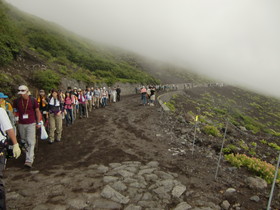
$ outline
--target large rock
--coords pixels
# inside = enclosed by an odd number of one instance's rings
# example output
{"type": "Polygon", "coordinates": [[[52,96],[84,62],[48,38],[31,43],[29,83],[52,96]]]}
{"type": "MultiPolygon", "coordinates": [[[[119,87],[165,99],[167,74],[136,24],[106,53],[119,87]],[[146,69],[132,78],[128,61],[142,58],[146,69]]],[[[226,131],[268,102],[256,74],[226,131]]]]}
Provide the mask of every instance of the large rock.
{"type": "Polygon", "coordinates": [[[69,199],[67,202],[70,206],[76,209],[83,209],[88,206],[85,200],[77,198],[75,199],[69,199]]]}
{"type": "Polygon", "coordinates": [[[260,200],[259,196],[255,196],[257,195],[253,196],[249,199],[252,201],[259,202],[260,200]]]}
{"type": "Polygon", "coordinates": [[[192,208],[189,204],[185,202],[182,202],[176,206],[174,210],[187,210],[192,208]]]}
{"type": "Polygon", "coordinates": [[[120,181],[116,182],[111,186],[117,191],[121,191],[121,192],[126,190],[127,188],[127,186],[120,181]]]}
{"type": "Polygon", "coordinates": [[[267,188],[267,182],[259,177],[249,177],[246,179],[247,185],[248,183],[249,188],[253,189],[257,189],[261,190],[267,188]]]}
{"type": "Polygon", "coordinates": [[[98,199],[94,201],[93,205],[93,209],[112,209],[116,210],[118,209],[122,209],[122,205],[116,202],[104,199],[98,199]]]}
{"type": "Polygon", "coordinates": [[[186,190],[186,186],[182,185],[178,185],[174,187],[172,191],[172,196],[175,197],[179,198],[186,190]]]}
{"type": "Polygon", "coordinates": [[[226,200],[222,202],[221,206],[223,210],[228,210],[230,207],[230,203],[226,200]]]}
{"type": "Polygon", "coordinates": [[[101,196],[108,199],[109,199],[118,203],[125,204],[127,204],[129,202],[129,198],[128,198],[124,196],[120,193],[118,192],[108,185],[107,184],[103,190],[102,189],[101,196]]]}

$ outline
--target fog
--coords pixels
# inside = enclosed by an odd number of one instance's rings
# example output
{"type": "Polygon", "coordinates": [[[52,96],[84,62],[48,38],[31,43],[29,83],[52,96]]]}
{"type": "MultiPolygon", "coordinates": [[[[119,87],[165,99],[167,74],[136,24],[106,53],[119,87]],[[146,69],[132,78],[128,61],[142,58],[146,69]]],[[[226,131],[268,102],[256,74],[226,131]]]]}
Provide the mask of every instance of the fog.
{"type": "Polygon", "coordinates": [[[58,24],[69,30],[96,41],[114,45],[150,57],[184,66],[189,69],[232,84],[236,84],[268,94],[280,97],[280,0],[274,0],[142,0],[11,0],[5,0],[22,10],[58,24]]]}

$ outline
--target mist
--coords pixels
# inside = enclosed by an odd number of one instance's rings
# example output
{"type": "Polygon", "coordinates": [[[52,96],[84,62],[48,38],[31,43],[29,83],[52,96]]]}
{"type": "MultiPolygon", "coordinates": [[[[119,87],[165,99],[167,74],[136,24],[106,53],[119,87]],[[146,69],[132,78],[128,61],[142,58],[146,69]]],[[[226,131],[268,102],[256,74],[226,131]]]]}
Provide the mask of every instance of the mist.
{"type": "Polygon", "coordinates": [[[240,85],[259,92],[280,97],[280,1],[276,0],[181,0],[83,0],[5,0],[9,3],[26,12],[56,23],[69,30],[95,41],[113,45],[153,58],[173,63],[185,67],[190,70],[206,75],[218,80],[222,80],[230,84],[240,85]]]}

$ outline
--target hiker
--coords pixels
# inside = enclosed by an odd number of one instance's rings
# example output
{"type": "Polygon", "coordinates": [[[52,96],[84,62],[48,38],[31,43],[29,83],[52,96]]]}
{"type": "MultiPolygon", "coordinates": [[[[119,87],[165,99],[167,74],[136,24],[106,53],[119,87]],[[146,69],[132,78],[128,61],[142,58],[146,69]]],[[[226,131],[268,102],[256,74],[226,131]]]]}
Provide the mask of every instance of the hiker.
{"type": "Polygon", "coordinates": [[[116,90],[117,94],[117,101],[120,101],[120,96],[121,90],[119,86],[118,85],[116,90]]]}
{"type": "Polygon", "coordinates": [[[43,118],[43,122],[45,123],[46,122],[48,118],[47,111],[47,104],[48,104],[46,95],[44,90],[40,90],[39,92],[39,96],[37,97],[37,101],[39,105],[39,109],[43,118]]]}
{"type": "Polygon", "coordinates": [[[15,133],[12,125],[5,109],[1,108],[0,109],[0,209],[6,209],[6,202],[5,189],[3,181],[3,172],[5,168],[6,160],[6,154],[5,156],[6,150],[6,146],[5,146],[8,136],[11,141],[12,141],[13,147],[12,152],[13,150],[13,155],[16,159],[20,156],[21,152],[19,145],[17,141],[15,133]]]}
{"type": "Polygon", "coordinates": [[[155,104],[155,94],[156,90],[155,87],[152,87],[150,93],[151,91],[150,98],[150,106],[154,106],[155,104]]]}
{"type": "Polygon", "coordinates": [[[112,90],[110,86],[108,89],[108,102],[111,103],[112,101],[112,90]]]}
{"type": "Polygon", "coordinates": [[[146,97],[147,99],[147,103],[149,106],[150,101],[151,89],[150,85],[149,87],[148,85],[146,97]]]}
{"type": "Polygon", "coordinates": [[[73,107],[73,114],[74,118],[76,118],[76,114],[79,112],[79,108],[78,95],[77,89],[78,88],[74,87],[72,96],[74,97],[75,101],[75,105],[73,107]]]}
{"type": "Polygon", "coordinates": [[[3,94],[5,93],[0,92],[0,107],[4,109],[7,113],[11,123],[14,129],[14,130],[16,134],[16,125],[15,118],[13,112],[13,108],[11,104],[12,103],[9,103],[6,99],[9,97],[6,95],[3,94]]]}
{"type": "Polygon", "coordinates": [[[111,94],[112,95],[112,99],[113,103],[116,103],[116,99],[117,95],[116,88],[114,87],[111,94]]]}
{"type": "Polygon", "coordinates": [[[26,150],[26,159],[24,165],[27,167],[31,168],[33,164],[34,160],[34,150],[36,142],[36,127],[39,128],[41,127],[40,123],[41,119],[41,114],[40,112],[38,103],[35,98],[33,98],[30,94],[28,87],[24,85],[20,85],[18,89],[20,97],[14,100],[13,106],[15,115],[18,116],[18,128],[20,136],[21,142],[27,146],[26,150]]]}
{"type": "Polygon", "coordinates": [[[87,89],[85,93],[86,99],[87,99],[87,103],[86,104],[89,111],[90,113],[92,110],[93,100],[92,102],[93,98],[93,93],[89,87],[87,87],[87,89]]]}
{"type": "Polygon", "coordinates": [[[64,113],[64,108],[63,103],[57,90],[52,90],[52,94],[51,96],[48,104],[47,109],[49,116],[49,124],[50,128],[49,135],[49,143],[51,144],[54,142],[55,138],[55,132],[56,134],[56,141],[61,141],[62,131],[62,113],[64,113]]]}
{"type": "Polygon", "coordinates": [[[72,92],[66,91],[65,95],[64,108],[66,111],[66,117],[65,115],[66,120],[66,124],[67,128],[68,126],[73,124],[74,119],[73,118],[73,106],[75,102],[73,99],[73,95],[70,93],[72,92]]]}
{"type": "Polygon", "coordinates": [[[145,106],[147,101],[146,100],[147,95],[147,91],[145,87],[146,86],[143,86],[140,91],[141,93],[141,100],[143,105],[145,106]]]}
{"type": "Polygon", "coordinates": [[[100,102],[100,97],[101,95],[99,87],[98,89],[97,87],[94,91],[94,97],[95,101],[94,101],[96,108],[99,108],[100,102]]]}
{"type": "Polygon", "coordinates": [[[86,117],[86,97],[83,90],[79,89],[78,90],[78,94],[79,110],[80,118],[85,117],[86,117]]]}
{"type": "Polygon", "coordinates": [[[107,91],[105,87],[104,86],[101,92],[101,101],[102,107],[106,108],[104,107],[107,106],[108,91],[107,91]]]}

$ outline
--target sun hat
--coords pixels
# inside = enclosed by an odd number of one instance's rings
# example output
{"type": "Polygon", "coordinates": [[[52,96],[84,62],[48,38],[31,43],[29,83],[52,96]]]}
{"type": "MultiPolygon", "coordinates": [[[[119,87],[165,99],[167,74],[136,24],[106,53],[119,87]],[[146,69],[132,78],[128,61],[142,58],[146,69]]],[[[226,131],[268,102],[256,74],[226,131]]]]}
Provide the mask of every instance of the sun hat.
{"type": "Polygon", "coordinates": [[[0,92],[0,98],[7,98],[9,97],[3,94],[5,93],[0,92]]]}
{"type": "Polygon", "coordinates": [[[24,85],[20,85],[18,88],[18,92],[19,90],[18,94],[22,95],[28,93],[29,91],[28,87],[24,85]]]}

